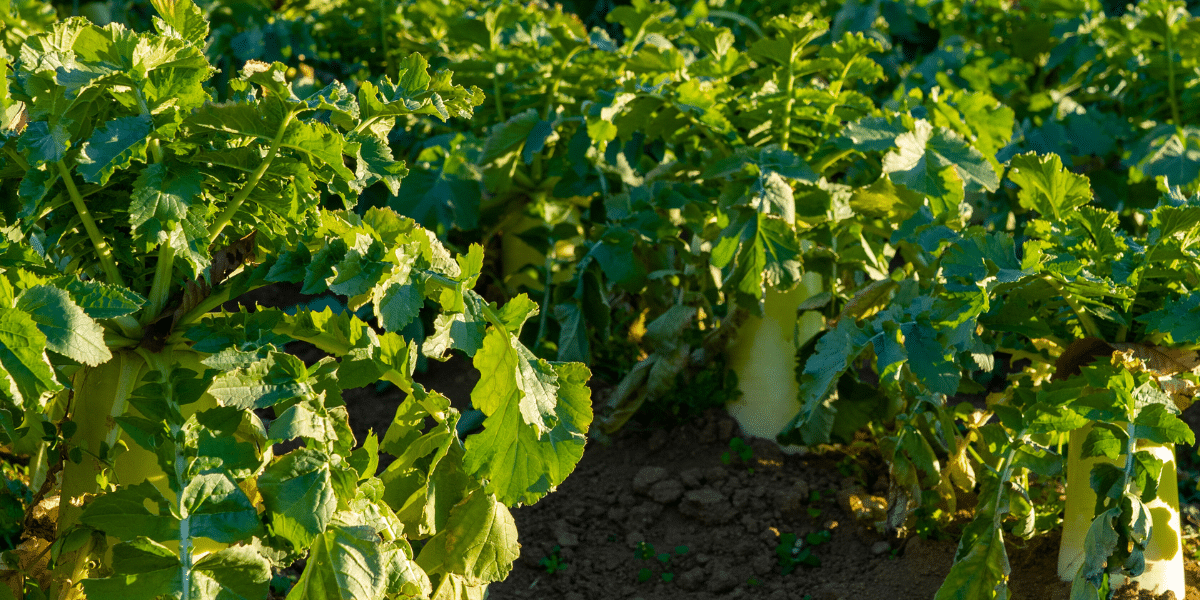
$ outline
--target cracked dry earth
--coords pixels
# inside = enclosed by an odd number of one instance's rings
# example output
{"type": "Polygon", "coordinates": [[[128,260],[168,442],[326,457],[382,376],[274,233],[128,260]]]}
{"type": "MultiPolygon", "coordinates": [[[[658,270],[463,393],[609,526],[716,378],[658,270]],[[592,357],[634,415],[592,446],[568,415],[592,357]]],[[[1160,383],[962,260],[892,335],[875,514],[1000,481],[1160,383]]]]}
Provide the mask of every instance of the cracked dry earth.
{"type": "MultiPolygon", "coordinates": [[[[886,481],[883,463],[838,469],[842,455],[785,455],[772,443],[754,439],[749,461],[733,456],[727,465],[721,458],[738,432],[734,421],[722,411],[711,411],[702,418],[670,430],[633,430],[631,425],[608,446],[591,441],[578,468],[557,491],[535,505],[514,509],[522,552],[509,578],[489,588],[489,600],[543,599],[584,600],[750,599],[777,600],[896,600],[900,598],[933,598],[949,569],[958,538],[935,542],[916,537],[890,542],[868,525],[883,509],[886,481]],[[783,575],[776,552],[781,536],[790,532],[800,537],[824,530],[830,531],[829,541],[807,548],[821,561],[818,567],[799,566],[783,575]],[[567,565],[549,573],[544,560],[567,565]]],[[[1070,586],[1059,582],[1056,573],[1057,535],[1048,535],[1008,547],[1013,573],[1010,585],[1013,600],[1067,600],[1070,586]]],[[[1200,600],[1200,564],[1188,562],[1188,600],[1200,600]]],[[[1124,589],[1117,598],[1169,600],[1124,589]]]]}

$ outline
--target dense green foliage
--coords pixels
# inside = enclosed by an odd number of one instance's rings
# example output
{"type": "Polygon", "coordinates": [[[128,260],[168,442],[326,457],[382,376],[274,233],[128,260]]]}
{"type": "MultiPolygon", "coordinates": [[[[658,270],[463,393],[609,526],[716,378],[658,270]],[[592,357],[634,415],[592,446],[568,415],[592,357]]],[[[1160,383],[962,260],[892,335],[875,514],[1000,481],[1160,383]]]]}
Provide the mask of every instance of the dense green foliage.
{"type": "Polygon", "coordinates": [[[0,437],[35,456],[32,479],[40,499],[58,483],[58,520],[45,579],[9,582],[29,598],[263,598],[272,572],[306,556],[307,564],[288,598],[481,597],[488,583],[504,578],[519,550],[509,506],[537,501],[563,481],[580,458],[591,417],[587,368],[577,363],[550,363],[535,357],[515,337],[538,306],[522,295],[499,307],[472,291],[484,260],[480,246],[453,256],[433,234],[387,208],[352,212],[361,191],[378,182],[395,191],[407,170],[392,158],[388,133],[420,116],[469,118],[483,94],[454,84],[445,70],[430,74],[424,58],[410,54],[386,77],[348,89],[336,81],[301,97],[279,64],[251,61],[226,81],[228,100],[214,103],[206,85],[214,71],[201,49],[209,38],[208,20],[190,1],[162,0],[149,33],[74,18],[53,23],[45,33],[30,32],[12,56],[1,167],[6,213],[0,283],[0,437]],[[484,416],[481,432],[464,441],[455,433],[459,415],[446,398],[411,381],[417,354],[443,360],[451,352],[463,352],[483,375],[470,400],[484,416]],[[384,380],[408,394],[387,431],[355,441],[341,393],[384,380]],[[297,283],[305,294],[335,293],[353,312],[297,310],[212,311],[226,301],[273,282],[297,283]],[[291,340],[303,340],[332,355],[309,365],[281,350],[291,340]],[[421,345],[397,333],[420,317],[436,324],[421,345]],[[380,452],[395,458],[379,472],[380,452]]]}
{"type": "MultiPolygon", "coordinates": [[[[1191,440],[1176,416],[1191,374],[1163,383],[1138,354],[1052,382],[1056,361],[1083,337],[1160,352],[1200,345],[1194,326],[1200,142],[1199,115],[1200,22],[1192,5],[1161,0],[1126,7],[1094,0],[633,2],[580,18],[542,3],[456,1],[201,2],[211,36],[160,27],[162,49],[147,54],[130,33],[104,34],[107,51],[80,51],[66,33],[25,39],[53,27],[54,13],[37,1],[2,3],[4,59],[14,70],[3,99],[5,138],[3,209],[8,230],[9,310],[26,313],[52,353],[16,357],[32,380],[13,378],[10,437],[62,430],[66,392],[76,366],[130,359],[134,338],[202,354],[214,410],[276,407],[277,418],[256,440],[298,419],[345,423],[335,390],[386,378],[414,395],[398,432],[432,414],[440,425],[422,436],[389,431],[377,447],[402,458],[379,477],[383,492],[371,500],[396,512],[408,540],[437,539],[453,501],[426,498],[438,477],[452,478],[471,510],[484,511],[477,488],[504,504],[533,501],[570,472],[587,428],[582,368],[541,360],[582,361],[613,387],[597,429],[613,432],[633,416],[685,415],[702,405],[689,390],[719,387],[721,402],[731,395],[720,357],[747,314],[760,313],[766,291],[791,289],[804,273],[818,273],[826,290],[800,307],[824,317],[824,332],[799,356],[800,411],[780,439],[812,445],[849,440],[866,427],[888,459],[892,484],[888,530],[904,530],[918,509],[952,511],[961,492],[981,497],[943,597],[1005,598],[1004,535],[1029,536],[1057,519],[1029,497],[1030,478],[1059,476],[1066,433],[1094,422],[1129,422],[1134,427],[1094,428],[1086,453],[1135,457],[1124,470],[1096,467],[1096,543],[1075,587],[1081,598],[1105,588],[1110,572],[1135,573],[1150,530],[1142,515],[1162,469],[1138,445],[1191,440]],[[514,383],[486,380],[471,400],[485,420],[485,434],[459,445],[444,400],[407,383],[418,355],[441,359],[450,348],[473,356],[477,367],[518,364],[514,383]],[[271,281],[298,282],[306,292],[338,294],[353,313],[204,315],[224,300],[271,281]],[[37,318],[52,306],[102,325],[108,337],[76,340],[37,318]],[[276,352],[288,338],[312,341],[343,360],[304,367],[276,352]],[[222,392],[268,374],[284,374],[287,392],[222,392]],[[530,472],[506,470],[505,443],[534,457],[530,472]],[[307,380],[316,399],[287,386],[307,380]]],[[[145,31],[156,23],[144,2],[85,4],[83,12],[145,31]]],[[[413,563],[444,584],[477,586],[504,573],[420,559],[413,563]]],[[[321,428],[301,436],[331,464],[358,464],[345,440],[321,428]]],[[[246,530],[278,565],[316,541],[246,530]]],[[[372,478],[338,490],[338,502],[372,494],[372,478]]],[[[166,448],[145,431],[128,437],[147,448],[166,448]]],[[[171,388],[170,364],[151,365],[163,387],[171,388]]],[[[228,481],[263,480],[247,466],[228,481]]],[[[232,427],[200,416],[193,428],[232,427]]]]}

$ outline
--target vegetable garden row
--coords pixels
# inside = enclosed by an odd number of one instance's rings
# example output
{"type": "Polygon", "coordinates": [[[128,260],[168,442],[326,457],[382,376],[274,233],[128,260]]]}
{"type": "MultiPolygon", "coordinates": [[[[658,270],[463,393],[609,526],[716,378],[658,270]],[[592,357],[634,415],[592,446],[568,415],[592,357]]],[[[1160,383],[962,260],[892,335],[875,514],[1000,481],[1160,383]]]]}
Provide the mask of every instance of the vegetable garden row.
{"type": "Polygon", "coordinates": [[[1008,598],[1006,541],[1063,526],[1059,571],[1078,600],[1110,597],[1124,581],[1185,597],[1174,444],[1196,442],[1179,416],[1200,384],[1200,97],[1200,8],[1165,0],[1122,6],[1096,0],[851,0],[845,3],[719,0],[563,7],[467,0],[261,2],[123,1],[53,6],[37,0],[0,0],[0,110],[0,441],[7,456],[28,458],[25,539],[2,559],[13,598],[266,598],[272,573],[306,560],[289,598],[479,598],[508,572],[520,549],[510,507],[537,502],[571,474],[589,437],[603,441],[633,418],[667,421],[727,403],[745,431],[811,449],[863,438],[877,444],[889,468],[888,513],[879,530],[903,537],[921,507],[952,512],[965,495],[978,501],[938,600],[1008,598]],[[355,440],[342,392],[369,385],[397,387],[407,395],[387,430],[355,440]],[[457,353],[482,374],[465,410],[412,380],[415,372],[457,353]],[[230,304],[247,292],[273,285],[295,288],[313,302],[280,308],[230,304]],[[329,356],[309,365],[283,350],[289,342],[306,341],[329,356]],[[1047,490],[1066,479],[1066,512],[1047,490]]]}

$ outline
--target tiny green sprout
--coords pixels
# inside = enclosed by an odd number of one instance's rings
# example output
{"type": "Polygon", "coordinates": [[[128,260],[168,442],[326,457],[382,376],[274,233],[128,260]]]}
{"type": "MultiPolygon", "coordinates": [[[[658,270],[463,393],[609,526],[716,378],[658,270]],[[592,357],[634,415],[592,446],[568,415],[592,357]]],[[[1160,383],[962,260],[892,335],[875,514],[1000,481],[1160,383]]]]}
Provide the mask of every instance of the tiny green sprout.
{"type": "Polygon", "coordinates": [[[737,454],[742,461],[747,461],[753,456],[753,449],[739,437],[735,437],[730,440],[729,445],[731,450],[737,453],[737,454]]]}
{"type": "Polygon", "coordinates": [[[637,579],[639,583],[647,582],[653,575],[652,571],[648,568],[643,568],[639,571],[637,579]]]}
{"type": "Polygon", "coordinates": [[[811,548],[804,546],[816,546],[829,540],[831,536],[830,531],[821,531],[808,534],[804,539],[800,539],[793,533],[786,533],[780,536],[776,552],[782,575],[786,575],[793,571],[798,564],[810,567],[817,567],[821,565],[821,559],[811,552],[811,548]]]}
{"type": "Polygon", "coordinates": [[[674,550],[675,554],[680,555],[686,554],[689,550],[688,546],[680,545],[681,546],[676,546],[674,550]]]}
{"type": "Polygon", "coordinates": [[[569,565],[564,561],[560,555],[561,548],[558,544],[552,548],[551,554],[541,560],[539,564],[545,569],[548,574],[554,574],[566,570],[569,565]]]}
{"type": "Polygon", "coordinates": [[[810,507],[806,509],[808,514],[812,518],[817,518],[822,514],[822,510],[814,507],[810,507]]]}
{"type": "Polygon", "coordinates": [[[644,541],[638,543],[634,554],[635,558],[644,560],[655,556],[654,546],[644,541]]]}
{"type": "Polygon", "coordinates": [[[674,574],[669,572],[665,572],[661,574],[661,578],[663,582],[670,582],[674,579],[674,574]]]}
{"type": "Polygon", "coordinates": [[[671,556],[670,552],[663,552],[656,555],[657,560],[665,565],[669,563],[671,556]]]}

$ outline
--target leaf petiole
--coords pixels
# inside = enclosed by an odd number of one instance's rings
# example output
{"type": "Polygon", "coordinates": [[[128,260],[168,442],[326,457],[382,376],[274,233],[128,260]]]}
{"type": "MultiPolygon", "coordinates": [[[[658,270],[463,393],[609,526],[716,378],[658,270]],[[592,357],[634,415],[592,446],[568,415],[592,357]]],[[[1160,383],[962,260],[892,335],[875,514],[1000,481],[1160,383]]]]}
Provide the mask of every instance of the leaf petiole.
{"type": "Polygon", "coordinates": [[[109,282],[122,286],[126,285],[114,261],[111,249],[99,231],[68,170],[61,160],[55,163],[56,167],[68,190],[69,196],[96,251],[103,271],[109,282]]]}
{"type": "Polygon", "coordinates": [[[279,128],[263,161],[255,170],[242,188],[221,213],[209,228],[209,244],[213,243],[223,230],[231,221],[266,172],[277,155],[291,121],[297,113],[293,111],[286,114],[279,128]]]}

